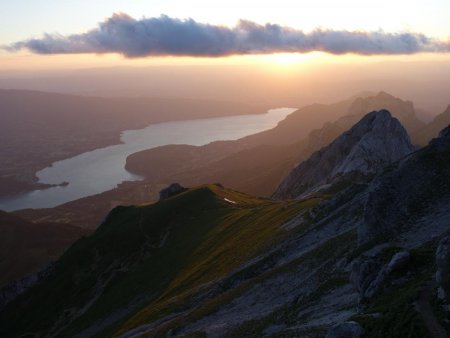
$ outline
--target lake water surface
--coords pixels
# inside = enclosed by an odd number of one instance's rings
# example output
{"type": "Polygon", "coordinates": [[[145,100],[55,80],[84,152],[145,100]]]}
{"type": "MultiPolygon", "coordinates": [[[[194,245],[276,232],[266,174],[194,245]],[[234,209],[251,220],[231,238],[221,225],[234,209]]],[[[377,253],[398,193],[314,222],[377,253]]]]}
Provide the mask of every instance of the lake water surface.
{"type": "Polygon", "coordinates": [[[11,211],[26,208],[48,208],[80,198],[96,194],[112,189],[122,182],[142,179],[128,172],[124,168],[127,156],[139,151],[169,144],[178,144],[201,145],[220,140],[234,140],[252,134],[275,127],[279,121],[295,110],[294,108],[279,108],[270,110],[264,114],[248,115],[181,121],[167,122],[149,125],[144,129],[124,131],[121,136],[122,144],[115,145],[90,151],[71,158],[56,162],[36,174],[40,183],[57,184],[68,181],[68,186],[60,186],[42,190],[37,190],[24,194],[0,200],[0,209],[11,211]]]}

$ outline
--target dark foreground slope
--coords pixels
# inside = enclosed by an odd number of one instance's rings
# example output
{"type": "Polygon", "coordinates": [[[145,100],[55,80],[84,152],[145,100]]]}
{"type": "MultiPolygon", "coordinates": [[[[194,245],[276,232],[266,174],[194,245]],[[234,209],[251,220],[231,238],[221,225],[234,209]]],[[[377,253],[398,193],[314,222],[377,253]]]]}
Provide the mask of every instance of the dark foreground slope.
{"type": "Polygon", "coordinates": [[[45,333],[58,336],[70,336],[83,332],[88,336],[102,333],[107,336],[124,328],[160,318],[170,311],[179,311],[185,307],[203,304],[206,309],[214,306],[207,298],[220,298],[225,291],[234,285],[231,278],[228,285],[217,284],[219,280],[225,280],[246,262],[286,236],[280,226],[301,211],[315,204],[315,200],[303,202],[274,202],[249,196],[215,186],[204,186],[152,205],[137,207],[118,207],[111,212],[104,223],[91,237],[80,240],[66,252],[56,265],[53,274],[40,284],[19,298],[4,309],[0,317],[1,336],[14,336],[28,332],[45,333]],[[135,324],[123,324],[128,321],[135,324]]]}
{"type": "Polygon", "coordinates": [[[450,295],[446,282],[450,277],[446,253],[450,248],[442,238],[450,234],[450,132],[446,130],[428,146],[381,170],[372,181],[327,190],[313,199],[278,202],[252,197],[214,185],[199,187],[151,205],[115,208],[94,235],[79,241],[66,252],[46,279],[0,311],[0,336],[15,337],[25,333],[54,336],[107,337],[176,336],[205,337],[285,336],[318,337],[350,328],[355,332],[365,332],[364,337],[435,337],[434,332],[445,333],[445,299],[438,298],[437,286],[450,295]],[[438,265],[434,264],[438,245],[438,265]],[[439,280],[433,278],[438,270],[439,280]]]}
{"type": "Polygon", "coordinates": [[[14,215],[0,210],[0,285],[7,283],[31,273],[37,272],[41,268],[58,258],[64,250],[82,236],[88,233],[88,231],[72,226],[66,224],[52,223],[32,223],[14,215]]]}

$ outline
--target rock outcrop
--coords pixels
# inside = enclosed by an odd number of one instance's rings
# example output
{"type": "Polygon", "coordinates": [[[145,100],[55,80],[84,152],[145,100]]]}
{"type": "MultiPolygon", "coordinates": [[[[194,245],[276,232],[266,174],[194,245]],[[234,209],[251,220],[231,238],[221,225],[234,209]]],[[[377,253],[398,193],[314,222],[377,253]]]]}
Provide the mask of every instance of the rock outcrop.
{"type": "Polygon", "coordinates": [[[393,118],[387,110],[382,110],[369,113],[350,129],[329,145],[316,152],[308,159],[294,169],[279,186],[273,197],[277,199],[300,197],[329,186],[350,177],[371,175],[376,173],[387,165],[402,158],[415,150],[406,131],[397,119],[393,118]]]}
{"type": "Polygon", "coordinates": [[[187,190],[186,188],[182,186],[178,183],[173,183],[166,188],[160,191],[159,195],[159,199],[160,201],[176,195],[183,192],[187,190]]]}

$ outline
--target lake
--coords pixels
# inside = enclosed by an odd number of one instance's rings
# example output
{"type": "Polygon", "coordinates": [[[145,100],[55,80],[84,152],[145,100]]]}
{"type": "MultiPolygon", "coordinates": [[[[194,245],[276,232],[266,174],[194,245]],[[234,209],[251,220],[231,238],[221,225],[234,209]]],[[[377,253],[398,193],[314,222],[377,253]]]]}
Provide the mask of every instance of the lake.
{"type": "Polygon", "coordinates": [[[42,190],[37,190],[24,194],[0,200],[0,209],[11,211],[26,208],[50,208],[80,198],[100,193],[114,188],[123,181],[134,181],[142,178],[126,171],[124,167],[128,155],[143,150],[170,144],[202,145],[219,140],[234,140],[272,128],[280,121],[295,110],[294,108],[275,108],[263,114],[247,115],[159,123],[150,125],[142,129],[125,131],[121,135],[122,144],[105,147],[81,154],[74,157],[56,162],[48,167],[36,173],[40,183],[59,184],[63,182],[68,182],[68,186],[60,186],[42,190]]]}

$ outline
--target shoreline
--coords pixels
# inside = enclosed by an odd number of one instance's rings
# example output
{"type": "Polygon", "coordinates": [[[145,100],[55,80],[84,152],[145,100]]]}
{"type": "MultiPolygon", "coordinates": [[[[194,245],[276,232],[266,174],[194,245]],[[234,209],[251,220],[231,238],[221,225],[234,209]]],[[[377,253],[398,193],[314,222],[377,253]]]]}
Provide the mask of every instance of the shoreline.
{"type": "Polygon", "coordinates": [[[196,116],[189,119],[172,117],[166,120],[160,120],[149,123],[136,125],[136,128],[114,131],[102,136],[101,138],[88,145],[83,144],[71,150],[66,150],[63,156],[50,156],[46,159],[42,159],[41,163],[37,164],[32,168],[15,168],[12,165],[10,171],[21,172],[21,175],[13,176],[10,174],[0,175],[0,199],[4,200],[39,190],[43,190],[58,186],[65,186],[70,183],[64,182],[54,184],[40,183],[36,173],[47,168],[52,167],[55,163],[75,157],[85,153],[112,146],[123,144],[122,137],[123,133],[127,131],[137,131],[148,127],[154,125],[171,122],[196,121],[194,120],[211,119],[239,116],[249,116],[265,114],[270,109],[262,110],[261,108],[260,112],[248,113],[233,113],[210,117],[200,116],[196,116]]]}

